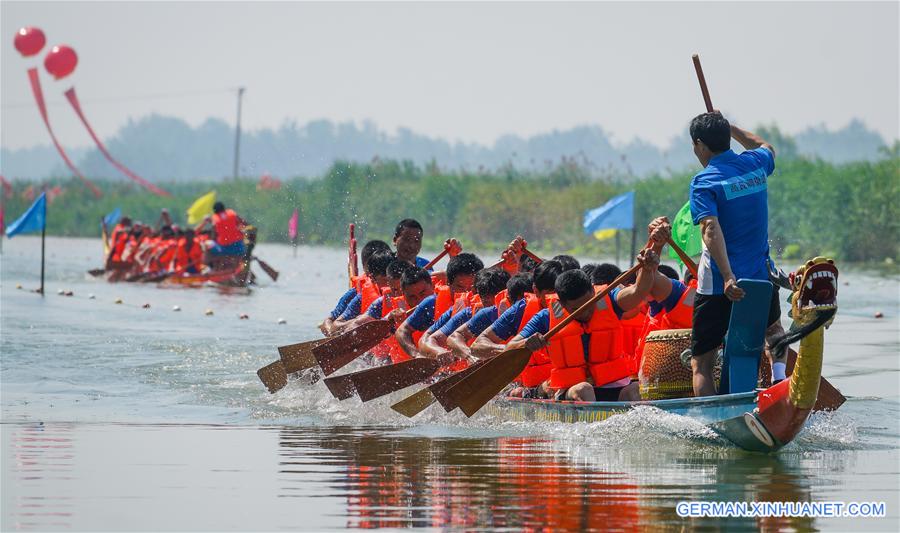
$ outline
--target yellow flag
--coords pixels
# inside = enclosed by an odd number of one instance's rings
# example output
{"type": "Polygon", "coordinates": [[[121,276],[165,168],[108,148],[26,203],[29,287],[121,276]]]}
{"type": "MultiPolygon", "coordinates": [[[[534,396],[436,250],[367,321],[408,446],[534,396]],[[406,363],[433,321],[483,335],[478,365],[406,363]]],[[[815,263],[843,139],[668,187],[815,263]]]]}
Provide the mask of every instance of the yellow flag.
{"type": "Polygon", "coordinates": [[[215,190],[200,197],[187,209],[188,221],[188,225],[194,225],[199,223],[208,215],[212,213],[213,206],[216,200],[216,195],[215,190]]]}
{"type": "Polygon", "coordinates": [[[603,230],[598,230],[593,233],[594,237],[598,240],[603,240],[611,238],[615,236],[617,229],[605,229],[603,230]]]}

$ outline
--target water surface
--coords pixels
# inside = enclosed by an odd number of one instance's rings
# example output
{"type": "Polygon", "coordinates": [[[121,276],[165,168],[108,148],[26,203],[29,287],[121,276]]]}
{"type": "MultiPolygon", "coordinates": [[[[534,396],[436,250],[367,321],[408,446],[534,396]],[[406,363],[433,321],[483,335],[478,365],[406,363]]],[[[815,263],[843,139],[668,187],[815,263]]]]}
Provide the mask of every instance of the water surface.
{"type": "Polygon", "coordinates": [[[836,414],[816,414],[796,441],[775,455],[748,454],[722,441],[691,420],[647,408],[594,424],[513,423],[480,413],[471,419],[432,408],[409,421],[387,407],[403,393],[364,404],[354,399],[337,403],[321,383],[310,386],[293,382],[275,396],[265,392],[254,371],[277,357],[275,346],[318,337],[315,325],[346,286],[343,251],[302,247],[295,259],[287,246],[261,245],[258,254],[282,273],[274,284],[258,269],[261,285],[248,293],[107,283],[84,276],[100,260],[99,240],[48,238],[47,295],[42,298],[26,290],[37,286],[39,239],[19,237],[4,242],[0,291],[2,434],[2,530],[260,530],[388,527],[601,528],[632,530],[662,525],[675,530],[703,526],[733,530],[898,530],[900,468],[898,280],[842,268],[838,317],[826,336],[825,376],[851,398],[836,414]],[[688,520],[677,517],[674,506],[682,500],[797,501],[886,501],[887,519],[688,520]],[[59,289],[75,291],[71,298],[56,294],[59,289]]]}

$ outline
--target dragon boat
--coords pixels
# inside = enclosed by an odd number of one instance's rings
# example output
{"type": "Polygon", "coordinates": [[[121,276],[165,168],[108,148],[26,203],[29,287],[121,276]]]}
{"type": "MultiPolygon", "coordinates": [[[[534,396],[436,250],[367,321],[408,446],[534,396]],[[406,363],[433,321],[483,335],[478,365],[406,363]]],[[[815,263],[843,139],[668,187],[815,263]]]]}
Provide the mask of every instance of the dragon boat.
{"type": "MultiPolygon", "coordinates": [[[[649,406],[697,420],[742,449],[760,452],[773,452],[788,444],[800,431],[813,410],[836,409],[846,399],[821,377],[824,343],[824,331],[832,322],[837,310],[836,300],[838,271],[832,260],[816,256],[790,276],[792,325],[789,331],[774,341],[772,349],[777,353],[799,339],[800,345],[793,366],[788,362],[789,378],[774,385],[752,391],[703,397],[664,397],[678,390],[677,379],[666,378],[662,384],[657,376],[646,376],[647,367],[642,365],[640,381],[642,397],[656,398],[634,402],[580,402],[499,397],[485,407],[488,411],[502,418],[522,421],[597,422],[640,406],[649,406]]],[[[683,367],[676,352],[669,351],[669,363],[683,367]]]]}
{"type": "Polygon", "coordinates": [[[220,264],[211,265],[212,269],[206,272],[194,274],[185,273],[173,274],[162,272],[155,274],[134,275],[135,264],[131,262],[110,261],[104,269],[97,269],[87,272],[93,276],[102,276],[109,282],[156,282],[162,287],[192,287],[213,286],[227,288],[246,288],[255,282],[255,276],[249,266],[255,258],[253,251],[255,247],[257,231],[255,227],[249,225],[245,230],[245,239],[246,253],[241,257],[236,257],[232,260],[221,260],[220,264]]]}

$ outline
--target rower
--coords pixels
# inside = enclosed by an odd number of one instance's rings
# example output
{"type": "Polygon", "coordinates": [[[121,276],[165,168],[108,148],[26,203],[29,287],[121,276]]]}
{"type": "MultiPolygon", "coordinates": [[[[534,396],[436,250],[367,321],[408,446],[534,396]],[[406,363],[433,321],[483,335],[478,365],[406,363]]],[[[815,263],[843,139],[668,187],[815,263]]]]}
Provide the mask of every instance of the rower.
{"type": "MultiPolygon", "coordinates": [[[[462,318],[453,317],[440,331],[447,336],[447,346],[456,357],[469,359],[473,357],[470,346],[480,334],[494,323],[501,313],[517,302],[525,298],[526,293],[532,291],[532,275],[528,273],[520,273],[512,277],[506,282],[506,290],[496,295],[494,299],[495,304],[475,311],[472,317],[466,322],[460,322],[462,318]]],[[[459,317],[465,317],[462,313],[459,317]]]]}
{"type": "MultiPolygon", "coordinates": [[[[408,262],[417,267],[422,268],[429,264],[429,260],[418,256],[421,250],[423,234],[423,229],[420,223],[414,219],[403,219],[397,224],[392,241],[396,249],[397,258],[408,262]]],[[[449,238],[444,244],[451,258],[461,252],[462,248],[458,241],[453,238],[449,238]]]]}
{"type": "Polygon", "coordinates": [[[644,266],[639,270],[636,283],[632,286],[615,288],[595,305],[583,311],[570,323],[548,341],[543,337],[549,330],[593,297],[596,289],[581,270],[571,270],[560,274],[555,283],[556,297],[552,299],[550,309],[543,309],[532,317],[519,334],[508,343],[507,347],[511,349],[526,347],[532,352],[547,348],[552,366],[548,385],[557,400],[592,401],[623,401],[640,399],[637,383],[631,383],[632,363],[623,350],[620,320],[623,313],[640,305],[652,288],[659,259],[654,250],[643,250],[636,259],[644,266]]]}
{"type": "Polygon", "coordinates": [[[449,353],[461,360],[468,360],[470,353],[467,346],[465,351],[451,350],[448,344],[448,338],[457,328],[466,324],[472,317],[475,312],[481,310],[485,303],[489,303],[492,308],[497,309],[493,304],[496,296],[504,290],[510,277],[509,273],[499,268],[481,269],[475,276],[474,288],[477,298],[459,298],[456,302],[465,302],[463,307],[459,309],[442,325],[438,327],[440,321],[436,322],[429,328],[428,334],[422,337],[419,344],[420,353],[436,358],[444,356],[449,353]]]}
{"type": "Polygon", "coordinates": [[[357,295],[360,281],[366,278],[367,274],[365,270],[367,266],[368,259],[374,254],[380,252],[391,253],[391,249],[389,245],[383,241],[379,240],[370,240],[364,245],[361,253],[361,257],[364,274],[350,280],[350,287],[340,298],[334,309],[331,312],[318,326],[324,335],[328,336],[332,334],[333,324],[343,313],[351,300],[357,295]]]}
{"type": "Polygon", "coordinates": [[[125,215],[113,229],[109,238],[109,252],[106,261],[106,268],[109,268],[112,263],[120,261],[132,227],[132,220],[125,215]]]}
{"type": "MultiPolygon", "coordinates": [[[[441,285],[436,288],[432,287],[432,294],[416,305],[416,309],[405,322],[398,327],[395,335],[402,348],[411,356],[422,355],[418,349],[419,342],[426,331],[436,322],[444,323],[449,319],[456,297],[470,290],[474,284],[475,274],[484,267],[483,263],[475,254],[461,253],[448,262],[446,273],[448,282],[447,286],[441,285]]],[[[407,296],[407,302],[411,304],[407,292],[406,279],[404,276],[404,292],[407,296]]]]}
{"type": "Polygon", "coordinates": [[[359,284],[357,293],[349,303],[340,317],[333,322],[331,333],[333,335],[341,333],[359,324],[355,320],[377,300],[382,297],[382,289],[389,287],[389,280],[387,274],[387,268],[396,259],[391,251],[372,254],[367,260],[365,269],[367,276],[366,280],[359,284]]]}
{"type": "Polygon", "coordinates": [[[179,273],[199,274],[203,269],[203,256],[201,246],[195,240],[195,235],[194,230],[188,227],[183,231],[183,235],[178,241],[174,257],[171,264],[168,268],[171,271],[179,273]]]}
{"type": "Polygon", "coordinates": [[[234,211],[225,207],[222,202],[216,202],[213,207],[213,214],[207,217],[194,229],[199,232],[207,223],[212,223],[216,236],[214,244],[207,251],[207,257],[205,262],[215,270],[224,270],[230,268],[236,268],[246,251],[242,227],[248,224],[234,211]],[[218,258],[217,265],[213,266],[213,258],[218,258]]]}

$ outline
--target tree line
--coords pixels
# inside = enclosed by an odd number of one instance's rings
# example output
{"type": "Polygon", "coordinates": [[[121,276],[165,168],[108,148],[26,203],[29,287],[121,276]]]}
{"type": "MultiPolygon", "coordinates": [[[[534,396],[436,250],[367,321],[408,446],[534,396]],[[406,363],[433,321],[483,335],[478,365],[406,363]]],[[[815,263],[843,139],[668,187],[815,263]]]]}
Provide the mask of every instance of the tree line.
{"type": "MultiPolygon", "coordinates": [[[[259,189],[257,180],[244,179],[215,182],[176,182],[159,184],[174,195],[170,198],[155,196],[126,182],[97,182],[106,195],[98,200],[75,179],[51,180],[42,185],[46,190],[59,186],[48,210],[48,235],[98,237],[100,217],[118,207],[135,220],[154,223],[162,207],[168,208],[177,222],[184,224],[186,208],[199,196],[215,189],[220,200],[259,227],[260,241],[288,242],[288,220],[295,208],[299,213],[300,244],[339,245],[346,242],[348,222],[356,223],[358,239],[379,238],[388,240],[397,221],[408,216],[420,220],[426,228],[426,246],[437,247],[442,240],[453,235],[476,249],[491,249],[509,241],[516,234],[523,234],[535,250],[589,254],[611,254],[615,241],[598,241],[581,231],[582,213],[627,190],[636,190],[635,219],[640,228],[655,215],[673,216],[686,201],[692,174],[656,175],[637,181],[613,175],[599,179],[575,160],[565,160],[546,172],[521,171],[510,165],[494,171],[442,171],[436,164],[418,165],[410,161],[376,160],[363,164],[337,160],[320,179],[299,177],[282,182],[280,189],[259,189]]],[[[775,255],[790,259],[822,254],[853,262],[897,260],[900,227],[900,152],[896,144],[881,160],[837,164],[799,158],[779,158],[775,174],[769,179],[769,231],[775,255]]],[[[41,186],[17,181],[3,197],[7,224],[30,205],[28,186],[34,195],[41,186]]],[[[630,234],[623,239],[623,251],[628,249],[630,234]]]]}

